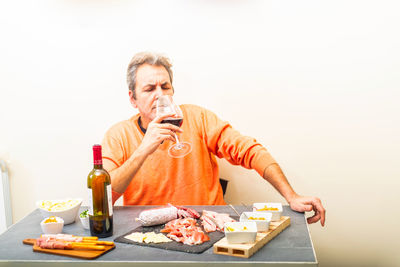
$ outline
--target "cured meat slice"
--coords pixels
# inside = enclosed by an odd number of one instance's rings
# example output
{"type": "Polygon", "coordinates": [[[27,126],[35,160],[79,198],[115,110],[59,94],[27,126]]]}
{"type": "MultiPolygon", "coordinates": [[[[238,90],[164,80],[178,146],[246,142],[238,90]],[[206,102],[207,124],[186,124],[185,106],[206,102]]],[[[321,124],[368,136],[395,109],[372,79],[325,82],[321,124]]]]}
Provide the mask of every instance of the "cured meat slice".
{"type": "Polygon", "coordinates": [[[83,238],[81,237],[76,237],[72,235],[68,234],[44,234],[40,236],[43,238],[50,238],[60,240],[72,242],[82,242],[83,238]]]}
{"type": "Polygon", "coordinates": [[[212,232],[217,230],[216,225],[209,217],[203,216],[201,218],[201,223],[203,227],[206,232],[212,232]]]}
{"type": "Polygon", "coordinates": [[[231,218],[228,214],[223,213],[219,213],[212,211],[203,210],[203,211],[202,215],[200,219],[202,220],[201,224],[202,224],[205,231],[208,232],[216,231],[217,230],[222,232],[224,229],[224,224],[228,222],[234,222],[235,220],[231,218]]]}
{"type": "Polygon", "coordinates": [[[178,207],[178,216],[180,212],[183,215],[179,217],[181,218],[185,218],[189,217],[197,219],[200,218],[200,214],[196,211],[193,209],[182,206],[176,206],[177,209],[178,207]]]}
{"type": "Polygon", "coordinates": [[[48,237],[43,237],[36,239],[36,246],[37,244],[40,248],[49,249],[72,249],[72,245],[63,241],[48,237]]]}
{"type": "Polygon", "coordinates": [[[167,223],[161,232],[168,233],[166,236],[176,241],[189,245],[194,245],[201,244],[209,240],[209,237],[202,231],[200,227],[197,226],[197,221],[192,218],[187,218],[183,219],[176,219],[167,223]]]}

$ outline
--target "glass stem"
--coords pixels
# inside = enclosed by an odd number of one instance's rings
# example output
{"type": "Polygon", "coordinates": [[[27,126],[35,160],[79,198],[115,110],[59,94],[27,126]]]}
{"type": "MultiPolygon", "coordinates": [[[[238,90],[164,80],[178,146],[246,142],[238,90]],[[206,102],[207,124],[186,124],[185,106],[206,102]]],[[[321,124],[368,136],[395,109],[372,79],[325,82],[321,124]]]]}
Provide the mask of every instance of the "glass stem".
{"type": "Polygon", "coordinates": [[[179,141],[178,137],[177,136],[175,132],[176,144],[175,146],[177,150],[179,150],[183,148],[183,147],[179,141]]]}
{"type": "Polygon", "coordinates": [[[180,143],[176,133],[174,133],[175,135],[176,141],[176,143],[179,147],[180,143]]]}

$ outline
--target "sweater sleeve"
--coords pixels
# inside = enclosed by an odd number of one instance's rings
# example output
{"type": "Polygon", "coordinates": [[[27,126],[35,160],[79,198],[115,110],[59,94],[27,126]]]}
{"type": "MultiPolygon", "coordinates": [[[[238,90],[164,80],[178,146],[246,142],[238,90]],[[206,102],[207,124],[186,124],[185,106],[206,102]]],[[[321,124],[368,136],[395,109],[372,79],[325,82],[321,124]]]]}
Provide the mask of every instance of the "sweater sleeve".
{"type": "Polygon", "coordinates": [[[203,109],[202,118],[204,127],[203,132],[209,150],[220,158],[224,158],[232,164],[242,166],[249,169],[255,169],[262,177],[266,167],[276,162],[265,147],[264,147],[253,138],[248,136],[243,136],[227,122],[220,120],[213,112],[203,109]]]}
{"type": "Polygon", "coordinates": [[[119,167],[123,164],[123,151],[122,146],[118,140],[108,132],[107,132],[103,140],[102,145],[103,165],[105,169],[109,172],[119,167]]]}
{"type": "MultiPolygon", "coordinates": [[[[118,140],[113,136],[114,132],[111,128],[106,134],[102,142],[103,165],[104,169],[110,172],[117,168],[121,166],[123,162],[123,151],[122,146],[118,140]]],[[[112,190],[112,205],[123,195],[121,193],[112,190]]]]}

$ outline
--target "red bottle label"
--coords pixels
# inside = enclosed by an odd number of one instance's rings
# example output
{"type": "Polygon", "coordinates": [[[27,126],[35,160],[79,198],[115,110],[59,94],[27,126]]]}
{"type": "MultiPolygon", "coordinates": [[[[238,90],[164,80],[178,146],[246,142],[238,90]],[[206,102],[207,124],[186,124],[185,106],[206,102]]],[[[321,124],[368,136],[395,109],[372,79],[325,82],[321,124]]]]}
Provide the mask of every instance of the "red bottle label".
{"type": "Polygon", "coordinates": [[[102,150],[101,145],[96,144],[96,145],[93,146],[93,159],[94,165],[102,165],[102,150]]]}

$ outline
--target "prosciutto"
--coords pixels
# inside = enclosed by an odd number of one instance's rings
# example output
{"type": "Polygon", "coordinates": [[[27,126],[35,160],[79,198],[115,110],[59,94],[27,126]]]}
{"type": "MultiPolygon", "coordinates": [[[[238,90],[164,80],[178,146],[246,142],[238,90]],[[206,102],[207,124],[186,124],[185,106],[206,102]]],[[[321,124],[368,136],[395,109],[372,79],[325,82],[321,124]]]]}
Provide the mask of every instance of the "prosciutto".
{"type": "Polygon", "coordinates": [[[47,237],[41,237],[37,239],[36,240],[36,245],[44,249],[72,249],[72,245],[61,240],[55,239],[57,238],[47,237]]]}
{"type": "Polygon", "coordinates": [[[60,241],[75,242],[82,242],[83,238],[82,237],[78,237],[68,234],[44,234],[40,236],[43,238],[45,238],[56,239],[60,241]]]}
{"type": "Polygon", "coordinates": [[[211,239],[201,230],[197,223],[196,219],[192,218],[185,218],[183,219],[176,219],[169,222],[164,227],[160,232],[166,233],[169,238],[178,242],[189,245],[198,245],[211,239]]]}
{"type": "Polygon", "coordinates": [[[231,218],[228,214],[223,213],[219,213],[212,211],[203,210],[202,216],[200,217],[202,226],[206,232],[220,231],[223,232],[224,230],[224,224],[228,222],[235,222],[235,220],[231,218]]]}

